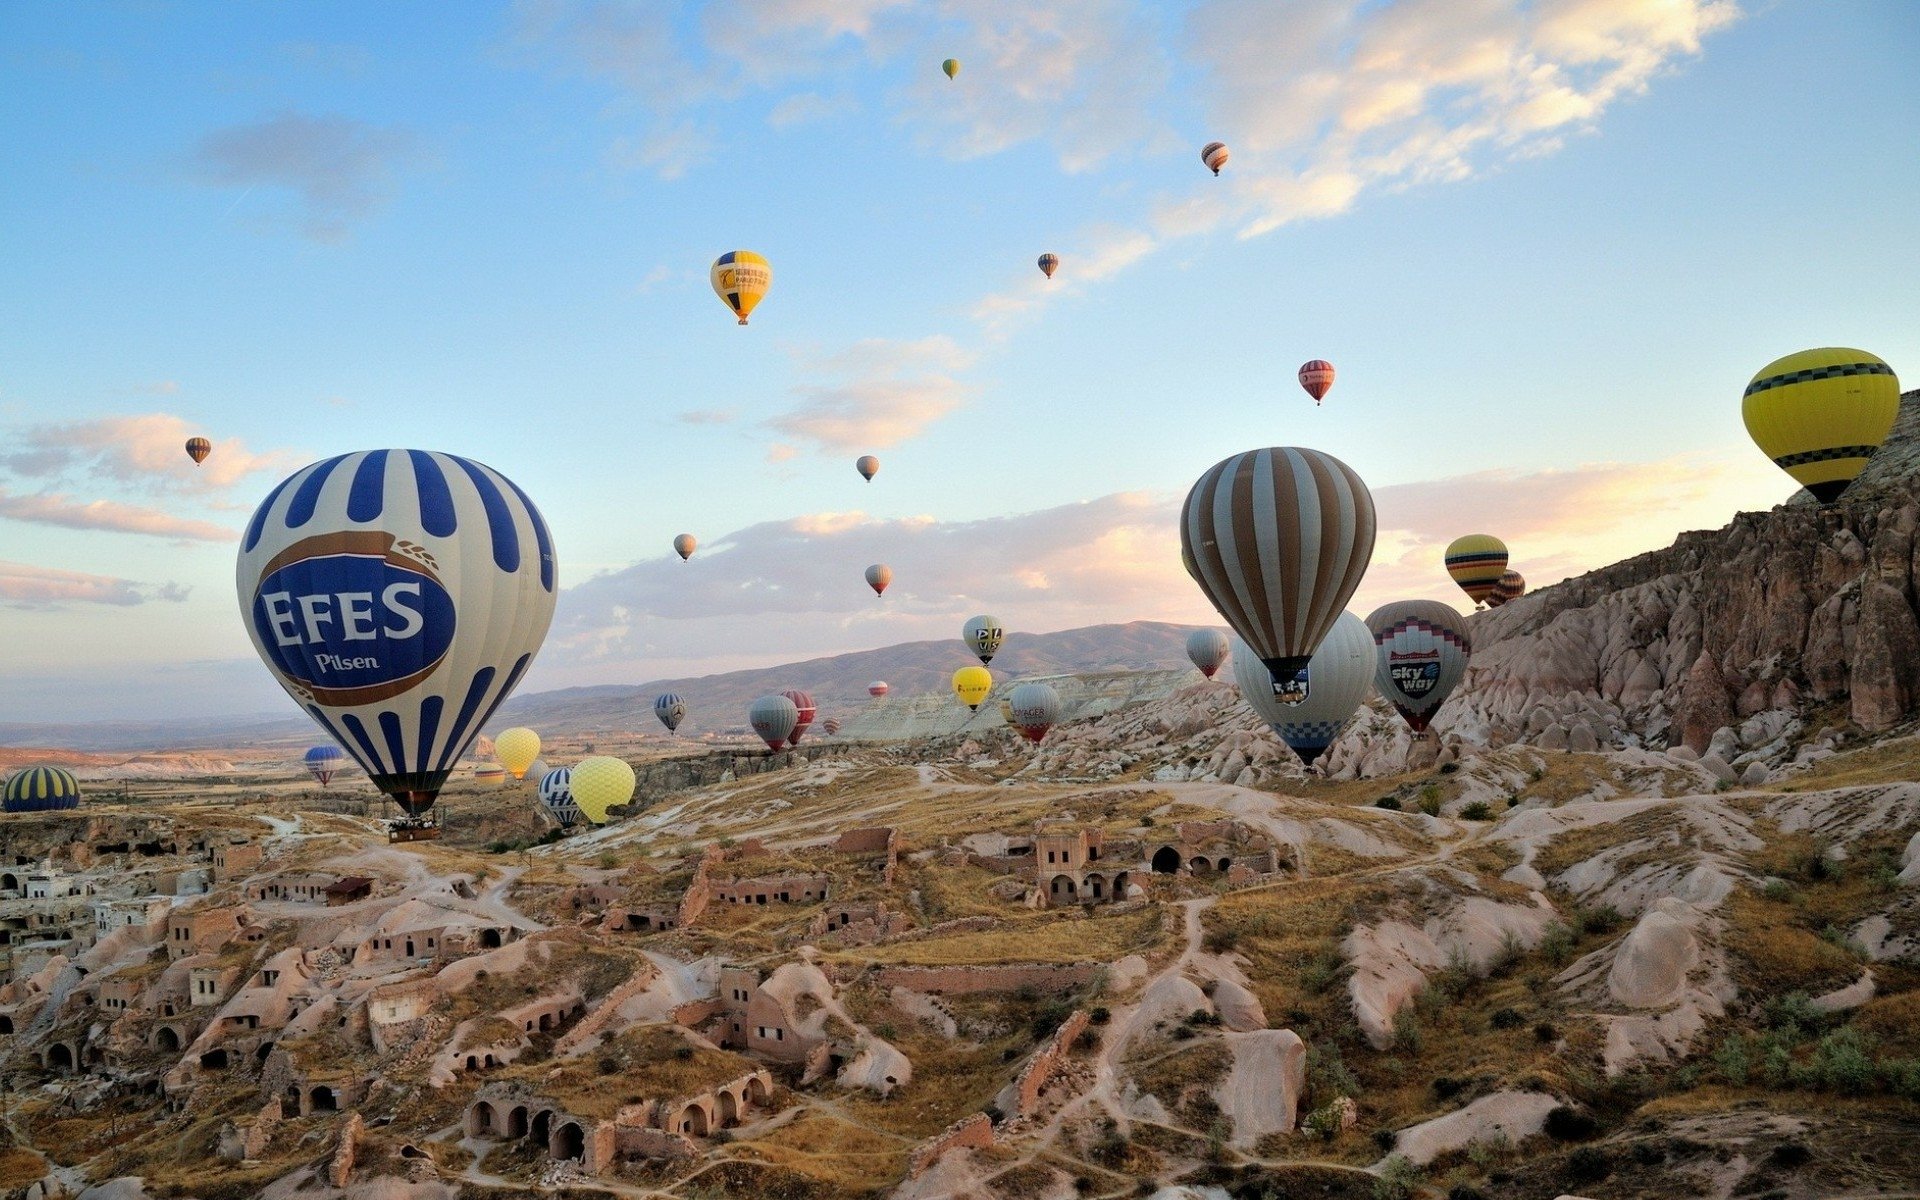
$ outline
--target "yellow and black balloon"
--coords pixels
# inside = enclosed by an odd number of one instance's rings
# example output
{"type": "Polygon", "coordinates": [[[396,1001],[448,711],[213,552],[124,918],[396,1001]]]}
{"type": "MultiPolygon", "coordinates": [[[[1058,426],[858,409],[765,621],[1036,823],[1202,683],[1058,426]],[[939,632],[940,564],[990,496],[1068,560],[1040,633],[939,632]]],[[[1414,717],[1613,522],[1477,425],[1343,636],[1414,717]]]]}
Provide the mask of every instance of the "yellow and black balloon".
{"type": "Polygon", "coordinates": [[[710,281],[714,291],[735,314],[740,325],[747,325],[749,316],[771,287],[771,267],[767,259],[752,251],[736,250],[721,255],[710,267],[710,281]]]}
{"type": "Polygon", "coordinates": [[[1775,360],[1756,374],[1743,393],[1743,418],[1750,436],[1764,453],[1822,503],[1832,503],[1847,489],[1886,439],[1897,417],[1900,399],[1899,383],[1891,367],[1877,356],[1856,349],[1831,347],[1807,350],[1775,360]]]}
{"type": "Polygon", "coordinates": [[[1509,556],[1508,548],[1499,538],[1485,534],[1472,534],[1457,538],[1449,544],[1444,555],[1444,564],[1450,576],[1477,604],[1488,601],[1494,594],[1507,567],[1509,556]]]}

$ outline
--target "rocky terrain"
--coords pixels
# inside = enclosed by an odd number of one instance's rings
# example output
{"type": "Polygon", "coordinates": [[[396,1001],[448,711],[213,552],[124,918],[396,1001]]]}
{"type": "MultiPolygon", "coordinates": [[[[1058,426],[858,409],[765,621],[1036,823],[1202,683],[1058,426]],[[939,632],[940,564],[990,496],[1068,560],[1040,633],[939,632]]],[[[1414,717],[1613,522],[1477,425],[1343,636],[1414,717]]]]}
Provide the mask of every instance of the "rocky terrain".
{"type": "MultiPolygon", "coordinates": [[[[610,825],[561,833],[542,822],[525,787],[453,786],[445,841],[392,847],[357,803],[298,780],[291,763],[167,761],[145,783],[74,813],[0,819],[0,1196],[195,1197],[1032,1197],[1857,1200],[1920,1196],[1920,639],[1915,475],[1886,468],[1846,504],[1779,507],[1477,615],[1470,680],[1422,740],[1376,703],[1308,775],[1226,685],[1159,663],[1055,675],[1066,718],[1037,748],[1013,736],[991,702],[971,716],[925,687],[864,709],[836,738],[777,756],[709,746],[637,753],[641,793],[610,825]]],[[[1915,465],[1914,396],[1888,463],[1915,465]]],[[[89,779],[140,769],[124,757],[84,765],[89,779]]]]}

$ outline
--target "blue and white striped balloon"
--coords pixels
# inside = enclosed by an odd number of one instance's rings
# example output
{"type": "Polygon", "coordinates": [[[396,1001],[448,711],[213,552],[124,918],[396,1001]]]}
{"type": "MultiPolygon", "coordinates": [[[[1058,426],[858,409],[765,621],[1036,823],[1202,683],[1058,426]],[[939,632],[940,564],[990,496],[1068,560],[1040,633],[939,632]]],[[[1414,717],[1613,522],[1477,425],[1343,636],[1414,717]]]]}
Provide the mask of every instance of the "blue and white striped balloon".
{"type": "Polygon", "coordinates": [[[239,602],[256,649],[290,695],[412,816],[423,815],[485,722],[521,679],[547,633],[557,595],[557,566],[550,534],[536,507],[514,483],[482,464],[439,452],[383,449],[346,454],[312,464],[283,481],[262,502],[247,526],[236,565],[239,602]]]}
{"type": "Polygon", "coordinates": [[[547,772],[540,780],[538,791],[540,802],[563,828],[570,828],[579,822],[582,815],[571,793],[571,768],[558,768],[547,772]]]}
{"type": "Polygon", "coordinates": [[[657,698],[654,705],[655,714],[670,732],[676,731],[686,713],[686,706],[681,697],[673,693],[666,693],[657,698]]]}

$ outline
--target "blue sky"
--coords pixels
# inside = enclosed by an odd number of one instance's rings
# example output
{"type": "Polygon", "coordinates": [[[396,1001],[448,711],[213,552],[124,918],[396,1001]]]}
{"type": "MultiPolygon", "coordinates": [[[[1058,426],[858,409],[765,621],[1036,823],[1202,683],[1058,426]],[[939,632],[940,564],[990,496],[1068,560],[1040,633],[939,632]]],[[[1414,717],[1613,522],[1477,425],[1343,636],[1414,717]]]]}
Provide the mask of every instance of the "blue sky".
{"type": "Polygon", "coordinates": [[[1538,585],[1786,499],[1792,485],[1748,444],[1737,417],[1741,386],[1767,360],[1810,345],[1856,344],[1920,378],[1920,242],[1912,236],[1920,8],[1905,4],[1609,0],[1129,4],[770,0],[742,5],[13,5],[0,9],[0,427],[0,623],[8,635],[0,720],[283,710],[236,617],[232,533],[276,479],[314,457],[378,445],[424,446],[479,457],[521,483],[553,525],[568,591],[527,689],[688,674],[944,635],[981,609],[1030,631],[1133,618],[1208,619],[1179,562],[1170,512],[1194,477],[1225,454],[1263,444],[1307,444],[1345,457],[1375,488],[1384,533],[1358,609],[1409,593],[1451,598],[1437,551],[1455,532],[1500,532],[1538,585]],[[737,247],[772,259],[774,288],[745,330],[707,288],[707,263],[737,247]],[[1314,356],[1334,361],[1340,380],[1317,411],[1292,378],[1314,356]],[[877,605],[859,575],[875,559],[895,566],[895,588],[877,605]],[[178,448],[195,431],[219,445],[197,472],[178,448]],[[1214,137],[1234,148],[1218,180],[1198,160],[1214,137]],[[679,531],[703,539],[692,564],[669,557],[679,531]],[[868,450],[885,464],[870,486],[851,467],[868,450]],[[1051,284],[1033,266],[1046,249],[1063,258],[1051,284]]]}

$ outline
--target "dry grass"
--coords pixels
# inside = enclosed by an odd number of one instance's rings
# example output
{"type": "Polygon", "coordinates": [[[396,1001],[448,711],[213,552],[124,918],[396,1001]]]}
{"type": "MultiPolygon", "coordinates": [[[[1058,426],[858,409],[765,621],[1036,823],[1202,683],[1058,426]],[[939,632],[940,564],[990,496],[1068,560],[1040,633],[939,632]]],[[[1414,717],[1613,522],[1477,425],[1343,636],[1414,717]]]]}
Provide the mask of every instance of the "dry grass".
{"type": "Polygon", "coordinates": [[[1766,790],[1781,791],[1810,791],[1851,786],[1908,782],[1920,779],[1920,736],[1909,736],[1885,741],[1857,750],[1840,753],[1815,764],[1805,771],[1790,776],[1766,790]]]}
{"type": "Polygon", "coordinates": [[[859,1195],[886,1187],[904,1177],[909,1144],[861,1124],[855,1124],[813,1109],[763,1136],[734,1143],[732,1152],[741,1158],[776,1166],[809,1177],[833,1189],[833,1195],[859,1195]]]}
{"type": "Polygon", "coordinates": [[[557,1061],[516,1062],[490,1078],[518,1080],[577,1115],[602,1119],[612,1117],[621,1107],[653,1099],[667,1100],[693,1095],[753,1072],[759,1065],[734,1053],[695,1046],[677,1026],[652,1025],[633,1028],[589,1054],[557,1061]],[[614,1066],[610,1072],[601,1068],[609,1061],[614,1066]]]}
{"type": "Polygon", "coordinates": [[[1663,806],[1634,813],[1617,820],[1601,820],[1567,829],[1536,852],[1532,865],[1549,879],[1581,863],[1633,841],[1646,840],[1655,848],[1656,857],[1672,857],[1678,846],[1682,816],[1671,807],[1663,806]]]}
{"type": "Polygon", "coordinates": [[[1078,919],[1050,913],[1009,923],[1002,928],[838,952],[823,957],[847,961],[931,965],[977,965],[1011,963],[1050,963],[1111,962],[1131,954],[1150,952],[1164,937],[1161,913],[1155,907],[1114,916],[1100,916],[1078,919]]]}
{"type": "Polygon", "coordinates": [[[16,1147],[0,1150],[0,1190],[21,1189],[43,1177],[48,1169],[48,1162],[38,1154],[28,1149],[16,1147]]]}
{"type": "Polygon", "coordinates": [[[1729,896],[1721,911],[1727,926],[1721,942],[1732,958],[1732,974],[1745,993],[1768,998],[1798,991],[1814,996],[1850,983],[1860,974],[1862,962],[1851,952],[1824,939],[1806,927],[1805,915],[1788,902],[1771,901],[1758,893],[1742,887],[1729,896]]]}

